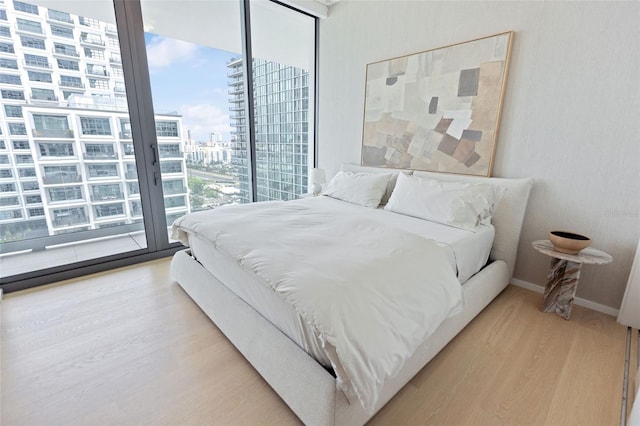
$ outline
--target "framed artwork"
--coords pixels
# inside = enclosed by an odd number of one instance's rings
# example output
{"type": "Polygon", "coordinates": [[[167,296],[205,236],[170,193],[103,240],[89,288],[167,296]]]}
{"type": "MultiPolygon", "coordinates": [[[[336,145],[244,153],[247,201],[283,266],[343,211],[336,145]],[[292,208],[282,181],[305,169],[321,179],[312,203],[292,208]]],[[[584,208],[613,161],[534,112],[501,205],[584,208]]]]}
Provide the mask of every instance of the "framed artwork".
{"type": "Polygon", "coordinates": [[[513,31],[498,34],[367,65],[362,150],[362,164],[368,166],[421,170],[484,176],[490,176],[492,168],[512,42],[513,31]]]}

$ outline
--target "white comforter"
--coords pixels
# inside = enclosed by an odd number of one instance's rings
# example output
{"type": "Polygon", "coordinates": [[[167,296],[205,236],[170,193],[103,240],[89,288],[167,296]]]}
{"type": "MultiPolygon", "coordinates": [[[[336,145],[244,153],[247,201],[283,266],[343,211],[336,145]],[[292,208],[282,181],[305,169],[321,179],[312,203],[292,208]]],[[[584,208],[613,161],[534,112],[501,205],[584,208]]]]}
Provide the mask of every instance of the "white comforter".
{"type": "Polygon", "coordinates": [[[447,317],[457,312],[461,303],[461,287],[441,247],[422,237],[366,219],[354,219],[340,214],[340,209],[318,202],[315,198],[288,202],[270,202],[231,206],[189,214],[177,220],[173,226],[173,237],[188,244],[185,231],[207,238],[286,300],[316,331],[336,373],[338,382],[348,397],[355,394],[368,412],[373,413],[381,389],[386,380],[395,376],[409,356],[447,317]]]}

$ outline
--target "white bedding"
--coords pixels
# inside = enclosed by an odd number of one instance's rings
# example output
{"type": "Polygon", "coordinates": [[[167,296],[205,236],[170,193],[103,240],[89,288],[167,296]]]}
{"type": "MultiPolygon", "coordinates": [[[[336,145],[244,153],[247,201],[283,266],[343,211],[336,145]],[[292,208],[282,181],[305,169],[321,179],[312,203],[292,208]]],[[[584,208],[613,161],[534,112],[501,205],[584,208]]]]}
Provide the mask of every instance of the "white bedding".
{"type": "Polygon", "coordinates": [[[381,387],[400,370],[404,362],[421,342],[431,334],[443,320],[457,311],[461,302],[461,287],[455,277],[454,270],[441,247],[420,236],[369,218],[353,217],[344,213],[342,201],[337,204],[317,198],[286,202],[273,202],[230,207],[187,215],[174,223],[174,237],[188,243],[187,233],[206,237],[221,251],[236,259],[249,273],[253,274],[291,304],[313,328],[323,342],[323,347],[346,394],[356,394],[367,411],[373,410],[381,387]]]}

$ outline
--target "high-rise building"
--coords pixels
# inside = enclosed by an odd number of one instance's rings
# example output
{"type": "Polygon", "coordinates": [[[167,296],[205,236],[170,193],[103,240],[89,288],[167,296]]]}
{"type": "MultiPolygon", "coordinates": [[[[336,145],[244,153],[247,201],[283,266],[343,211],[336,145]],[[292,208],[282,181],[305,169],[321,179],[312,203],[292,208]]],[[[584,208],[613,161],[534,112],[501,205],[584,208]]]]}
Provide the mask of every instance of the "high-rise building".
{"type": "MultiPolygon", "coordinates": [[[[128,113],[119,43],[115,26],[101,21],[17,1],[5,1],[0,6],[0,162],[0,241],[7,242],[32,237],[43,237],[78,231],[137,224],[142,228],[142,213],[132,136],[128,113]]],[[[155,119],[166,211],[169,223],[189,210],[181,117],[174,114],[157,114],[155,119]]]]}
{"type": "MultiPolygon", "coordinates": [[[[252,65],[255,120],[256,161],[257,177],[257,201],[294,199],[309,191],[307,180],[309,166],[309,131],[308,122],[309,100],[309,71],[303,69],[255,58],[252,65]]],[[[238,167],[241,201],[250,202],[249,162],[247,156],[248,139],[246,131],[247,127],[244,96],[245,82],[242,58],[236,58],[227,63],[228,68],[230,104],[234,143],[232,162],[238,167]]]]}

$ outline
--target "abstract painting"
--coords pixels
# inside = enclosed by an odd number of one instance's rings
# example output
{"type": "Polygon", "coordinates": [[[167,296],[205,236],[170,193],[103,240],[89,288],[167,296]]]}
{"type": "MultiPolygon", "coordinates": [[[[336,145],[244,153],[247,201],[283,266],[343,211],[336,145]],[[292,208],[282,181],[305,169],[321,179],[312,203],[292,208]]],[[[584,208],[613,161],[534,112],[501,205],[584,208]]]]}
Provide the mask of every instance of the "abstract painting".
{"type": "Polygon", "coordinates": [[[490,176],[491,172],[513,35],[511,31],[410,55],[373,63],[367,64],[362,153],[362,164],[369,166],[434,171],[484,176],[490,176]]]}

